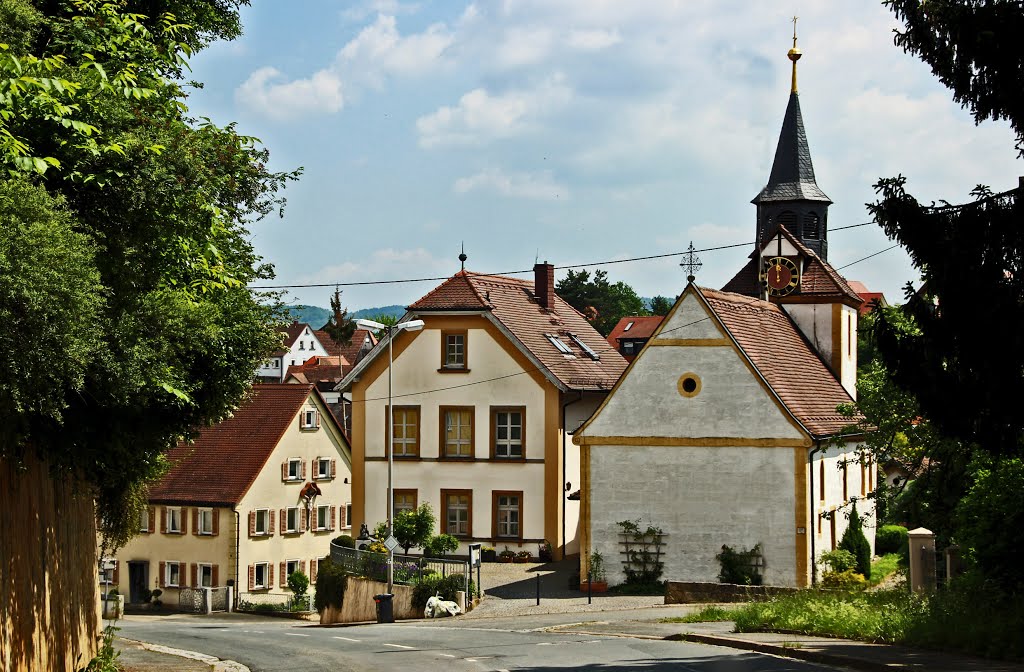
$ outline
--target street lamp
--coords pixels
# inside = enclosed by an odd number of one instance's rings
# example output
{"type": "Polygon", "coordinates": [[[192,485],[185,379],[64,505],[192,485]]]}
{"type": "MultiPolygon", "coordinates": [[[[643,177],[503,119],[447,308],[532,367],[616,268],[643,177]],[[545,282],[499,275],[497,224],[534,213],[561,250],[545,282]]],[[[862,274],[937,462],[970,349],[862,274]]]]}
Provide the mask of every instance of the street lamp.
{"type": "MultiPolygon", "coordinates": [[[[388,473],[387,504],[386,508],[387,518],[387,527],[389,535],[393,534],[392,524],[393,492],[393,420],[392,397],[393,377],[392,373],[393,365],[393,338],[396,333],[402,331],[420,331],[424,326],[424,321],[419,319],[387,325],[372,320],[356,319],[356,326],[363,329],[378,331],[386,330],[387,334],[389,358],[388,363],[388,398],[386,428],[386,436],[388,473]]],[[[394,551],[389,549],[387,576],[387,591],[390,595],[393,591],[393,559],[394,551]]]]}

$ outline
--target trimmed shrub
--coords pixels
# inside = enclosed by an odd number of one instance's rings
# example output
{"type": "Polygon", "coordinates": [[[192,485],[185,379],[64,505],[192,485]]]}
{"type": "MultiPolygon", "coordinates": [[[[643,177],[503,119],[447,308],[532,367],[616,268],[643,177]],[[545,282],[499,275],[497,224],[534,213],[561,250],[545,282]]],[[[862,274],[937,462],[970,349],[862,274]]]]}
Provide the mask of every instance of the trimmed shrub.
{"type": "Polygon", "coordinates": [[[287,586],[292,591],[296,598],[304,596],[310,584],[308,576],[303,571],[296,571],[287,576],[287,586]]]}
{"type": "Polygon", "coordinates": [[[825,588],[847,590],[859,590],[867,587],[867,582],[864,576],[850,569],[842,571],[828,571],[823,574],[822,580],[822,584],[825,588]]]}
{"type": "Polygon", "coordinates": [[[855,569],[856,565],[856,558],[851,552],[838,548],[835,550],[826,552],[821,554],[819,558],[819,564],[827,567],[830,572],[839,573],[855,569]]]}
{"type": "Polygon", "coordinates": [[[320,561],[317,575],[314,607],[319,613],[329,606],[339,608],[343,605],[346,572],[343,565],[333,562],[329,556],[320,561]]]}
{"type": "MultiPolygon", "coordinates": [[[[412,601],[413,606],[418,609],[425,608],[427,600],[434,595],[439,595],[442,599],[454,601],[457,591],[462,591],[465,587],[465,578],[463,574],[454,574],[443,577],[437,574],[432,574],[425,577],[414,586],[412,601]]],[[[469,586],[470,595],[475,594],[475,583],[470,579],[469,586]]]]}
{"type": "Polygon", "coordinates": [[[427,557],[441,558],[445,557],[447,553],[457,550],[459,546],[459,542],[454,536],[447,534],[440,534],[438,535],[429,537],[423,545],[423,554],[427,557]]]}
{"type": "Polygon", "coordinates": [[[876,529],[876,537],[875,541],[876,555],[880,556],[888,554],[901,553],[908,543],[908,533],[907,528],[899,525],[886,525],[876,529]]]}
{"type": "Polygon", "coordinates": [[[850,515],[849,524],[839,543],[838,548],[848,551],[856,557],[856,572],[862,575],[865,579],[869,579],[871,575],[871,547],[863,532],[861,519],[857,511],[856,502],[854,502],[850,515]]]}
{"type": "Polygon", "coordinates": [[[336,537],[331,541],[336,545],[348,548],[355,548],[356,544],[355,540],[349,535],[340,535],[336,537]]]}

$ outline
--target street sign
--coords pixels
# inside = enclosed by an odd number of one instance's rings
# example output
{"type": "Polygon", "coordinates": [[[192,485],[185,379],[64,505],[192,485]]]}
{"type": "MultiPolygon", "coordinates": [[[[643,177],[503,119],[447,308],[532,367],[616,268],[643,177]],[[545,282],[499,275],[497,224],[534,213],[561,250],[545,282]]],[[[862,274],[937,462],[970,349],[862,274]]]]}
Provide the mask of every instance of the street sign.
{"type": "Polygon", "coordinates": [[[479,567],[481,562],[481,543],[470,543],[469,547],[470,567],[479,567]]]}
{"type": "Polygon", "coordinates": [[[384,544],[388,551],[393,553],[400,545],[399,541],[392,535],[390,535],[385,539],[384,544]]]}

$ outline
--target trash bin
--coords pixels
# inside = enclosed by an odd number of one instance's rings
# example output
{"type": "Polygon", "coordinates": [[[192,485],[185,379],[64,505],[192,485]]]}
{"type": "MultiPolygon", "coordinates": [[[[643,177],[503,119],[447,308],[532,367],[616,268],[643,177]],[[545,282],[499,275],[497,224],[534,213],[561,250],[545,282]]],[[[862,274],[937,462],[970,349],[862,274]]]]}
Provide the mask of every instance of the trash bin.
{"type": "Polygon", "coordinates": [[[377,623],[394,623],[393,608],[393,594],[385,593],[375,595],[374,598],[376,605],[376,609],[377,623]]]}

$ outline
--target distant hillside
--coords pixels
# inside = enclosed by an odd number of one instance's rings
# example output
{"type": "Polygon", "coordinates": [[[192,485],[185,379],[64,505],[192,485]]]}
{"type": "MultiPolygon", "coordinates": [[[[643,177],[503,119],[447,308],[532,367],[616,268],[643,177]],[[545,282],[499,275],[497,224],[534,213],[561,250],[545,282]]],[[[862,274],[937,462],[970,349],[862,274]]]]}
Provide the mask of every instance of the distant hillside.
{"type": "MultiPolygon", "coordinates": [[[[285,306],[291,318],[296,321],[306,323],[316,329],[321,328],[330,319],[331,313],[329,309],[315,306],[301,305],[285,306]]],[[[405,312],[405,307],[397,304],[379,307],[366,308],[348,313],[352,319],[365,318],[369,319],[383,314],[400,318],[405,312]]]]}

